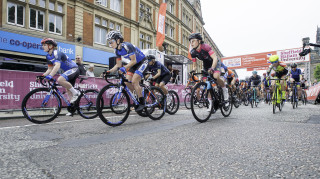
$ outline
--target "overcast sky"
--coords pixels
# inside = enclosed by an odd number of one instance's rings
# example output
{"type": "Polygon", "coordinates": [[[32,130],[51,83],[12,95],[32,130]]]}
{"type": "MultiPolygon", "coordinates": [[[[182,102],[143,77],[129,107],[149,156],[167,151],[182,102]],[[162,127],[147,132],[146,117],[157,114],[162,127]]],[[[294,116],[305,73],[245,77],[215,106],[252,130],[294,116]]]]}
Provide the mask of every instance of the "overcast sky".
{"type": "Polygon", "coordinates": [[[301,47],[301,42],[303,37],[310,37],[310,42],[315,43],[317,25],[320,26],[320,0],[201,0],[202,14],[205,24],[205,28],[224,56],[226,57],[279,50],[301,47]]]}

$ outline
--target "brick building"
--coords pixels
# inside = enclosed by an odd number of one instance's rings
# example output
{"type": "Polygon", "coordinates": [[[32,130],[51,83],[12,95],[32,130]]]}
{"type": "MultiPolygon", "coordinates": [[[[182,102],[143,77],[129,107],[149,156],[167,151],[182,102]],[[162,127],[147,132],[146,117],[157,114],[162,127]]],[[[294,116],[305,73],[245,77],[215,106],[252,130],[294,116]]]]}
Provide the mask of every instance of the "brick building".
{"type": "MultiPolygon", "coordinates": [[[[212,46],[219,58],[223,56],[207,31],[203,28],[204,22],[202,17],[200,0],[2,0],[0,3],[0,68],[6,59],[14,59],[27,64],[45,64],[44,53],[39,45],[42,38],[49,37],[56,39],[59,44],[58,49],[66,53],[71,59],[75,59],[75,55],[82,55],[85,64],[94,63],[96,67],[96,77],[103,69],[109,65],[108,58],[114,56],[113,49],[109,48],[106,43],[105,36],[110,30],[117,30],[122,32],[125,40],[134,44],[142,49],[152,49],[156,48],[156,34],[158,14],[160,3],[167,2],[167,8],[165,29],[166,37],[164,42],[167,55],[181,55],[187,58],[189,45],[188,38],[189,34],[193,32],[199,32],[203,34],[204,41],[212,46]]],[[[168,63],[179,64],[179,61],[169,60],[168,63]]]]}

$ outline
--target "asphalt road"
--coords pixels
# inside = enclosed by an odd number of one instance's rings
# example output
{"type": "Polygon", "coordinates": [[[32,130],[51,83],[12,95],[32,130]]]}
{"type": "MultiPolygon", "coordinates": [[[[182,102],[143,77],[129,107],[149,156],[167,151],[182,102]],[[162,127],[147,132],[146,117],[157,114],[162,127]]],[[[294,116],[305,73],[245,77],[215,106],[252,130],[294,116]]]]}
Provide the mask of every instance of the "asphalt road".
{"type": "Polygon", "coordinates": [[[177,114],[172,116],[166,114],[162,120],[155,121],[137,116],[134,112],[124,124],[118,127],[108,127],[98,119],[88,120],[83,119],[79,116],[72,117],[61,117],[51,123],[43,125],[35,125],[23,119],[0,120],[0,178],[320,178],[320,106],[311,105],[303,106],[293,109],[289,104],[285,105],[283,111],[272,115],[272,106],[261,104],[256,108],[241,106],[237,109],[233,109],[231,116],[224,119],[219,110],[207,123],[198,123],[193,117],[190,110],[180,109],[177,114]]]}

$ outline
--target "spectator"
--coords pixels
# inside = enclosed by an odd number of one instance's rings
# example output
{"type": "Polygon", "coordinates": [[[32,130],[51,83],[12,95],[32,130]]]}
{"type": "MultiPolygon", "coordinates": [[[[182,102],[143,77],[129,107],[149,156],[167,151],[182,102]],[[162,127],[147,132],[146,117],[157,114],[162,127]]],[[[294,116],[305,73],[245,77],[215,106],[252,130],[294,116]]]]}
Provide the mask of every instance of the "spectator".
{"type": "Polygon", "coordinates": [[[311,85],[314,86],[318,84],[316,83],[318,83],[316,79],[315,79],[313,84],[311,85]]]}
{"type": "Polygon", "coordinates": [[[82,60],[81,56],[77,55],[76,58],[76,64],[77,64],[80,71],[80,75],[86,75],[86,69],[84,65],[82,64],[82,60]]]}
{"type": "Polygon", "coordinates": [[[94,65],[93,64],[89,64],[89,67],[86,73],[86,76],[93,77],[95,77],[93,70],[94,72],[94,65]]]}
{"type": "Polygon", "coordinates": [[[171,76],[170,82],[176,84],[177,84],[178,79],[177,79],[179,72],[179,70],[175,69],[172,68],[172,65],[168,65],[167,68],[169,69],[171,76]]]}

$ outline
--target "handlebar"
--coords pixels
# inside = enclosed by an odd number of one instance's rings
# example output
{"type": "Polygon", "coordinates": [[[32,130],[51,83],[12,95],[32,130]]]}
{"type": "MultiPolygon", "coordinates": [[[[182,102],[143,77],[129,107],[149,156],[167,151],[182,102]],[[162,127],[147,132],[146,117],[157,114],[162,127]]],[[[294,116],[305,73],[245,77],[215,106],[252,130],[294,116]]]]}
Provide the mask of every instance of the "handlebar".
{"type": "Polygon", "coordinates": [[[42,76],[37,76],[37,78],[36,82],[39,82],[40,79],[40,83],[44,86],[49,86],[47,85],[52,86],[56,85],[56,80],[54,79],[53,78],[47,81],[46,79],[44,82],[45,76],[40,75],[42,76]]]}
{"type": "Polygon", "coordinates": [[[197,80],[193,77],[196,75],[199,75],[200,74],[204,76],[208,76],[210,74],[208,72],[202,69],[201,72],[202,73],[194,73],[194,71],[191,71],[190,73],[192,76],[193,81],[198,82],[201,80],[197,80]]]}

